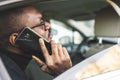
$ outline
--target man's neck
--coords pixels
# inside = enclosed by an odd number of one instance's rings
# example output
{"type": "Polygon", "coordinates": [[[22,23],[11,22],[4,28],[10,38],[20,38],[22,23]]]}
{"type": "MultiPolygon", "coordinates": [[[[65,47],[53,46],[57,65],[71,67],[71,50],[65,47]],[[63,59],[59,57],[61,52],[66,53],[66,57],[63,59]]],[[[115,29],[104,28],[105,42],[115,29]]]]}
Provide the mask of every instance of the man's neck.
{"type": "Polygon", "coordinates": [[[27,57],[31,57],[33,55],[28,54],[22,50],[16,47],[12,46],[9,46],[5,49],[7,49],[7,51],[20,55],[27,57]]]}

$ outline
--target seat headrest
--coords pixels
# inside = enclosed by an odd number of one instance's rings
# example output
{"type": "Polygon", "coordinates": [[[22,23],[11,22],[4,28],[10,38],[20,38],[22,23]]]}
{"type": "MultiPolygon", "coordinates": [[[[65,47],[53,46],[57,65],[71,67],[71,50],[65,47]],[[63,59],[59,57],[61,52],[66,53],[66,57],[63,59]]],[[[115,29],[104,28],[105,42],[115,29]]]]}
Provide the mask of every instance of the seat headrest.
{"type": "Polygon", "coordinates": [[[99,37],[120,37],[120,18],[116,12],[112,7],[108,7],[103,9],[99,12],[98,13],[95,19],[95,35],[99,37]]]}

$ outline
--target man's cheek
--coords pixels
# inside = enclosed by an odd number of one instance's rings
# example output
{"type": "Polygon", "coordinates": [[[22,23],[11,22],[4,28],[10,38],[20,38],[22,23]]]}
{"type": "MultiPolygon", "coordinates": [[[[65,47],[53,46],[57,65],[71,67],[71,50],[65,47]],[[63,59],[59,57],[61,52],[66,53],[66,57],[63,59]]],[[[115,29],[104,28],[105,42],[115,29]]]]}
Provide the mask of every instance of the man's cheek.
{"type": "Polygon", "coordinates": [[[41,36],[44,37],[44,33],[45,31],[41,29],[34,29],[35,32],[41,36]]]}

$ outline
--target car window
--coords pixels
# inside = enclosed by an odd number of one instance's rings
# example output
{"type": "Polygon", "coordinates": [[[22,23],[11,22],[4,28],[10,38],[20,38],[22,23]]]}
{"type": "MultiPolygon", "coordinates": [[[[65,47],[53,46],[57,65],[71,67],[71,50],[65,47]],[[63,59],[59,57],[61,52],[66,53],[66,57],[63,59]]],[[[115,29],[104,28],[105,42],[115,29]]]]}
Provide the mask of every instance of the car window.
{"type": "Polygon", "coordinates": [[[79,21],[73,20],[69,20],[69,23],[73,26],[79,30],[87,36],[94,36],[95,35],[94,32],[94,26],[95,20],[93,19],[89,20],[77,20],[79,21]]]}

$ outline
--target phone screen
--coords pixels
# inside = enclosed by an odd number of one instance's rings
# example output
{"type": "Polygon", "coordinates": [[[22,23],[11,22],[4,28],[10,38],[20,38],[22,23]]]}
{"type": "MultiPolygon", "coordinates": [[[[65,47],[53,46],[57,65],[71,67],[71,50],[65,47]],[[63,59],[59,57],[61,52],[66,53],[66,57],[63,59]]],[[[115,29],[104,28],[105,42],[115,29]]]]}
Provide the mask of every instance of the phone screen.
{"type": "MultiPolygon", "coordinates": [[[[45,61],[43,55],[39,42],[39,38],[42,38],[42,37],[35,32],[35,31],[28,27],[25,27],[18,35],[15,40],[15,45],[16,45],[23,50],[28,54],[37,56],[38,57],[42,60],[45,61]]],[[[50,41],[48,41],[43,38],[43,39],[46,47],[49,53],[51,53],[51,46],[49,42],[50,41]]]]}

